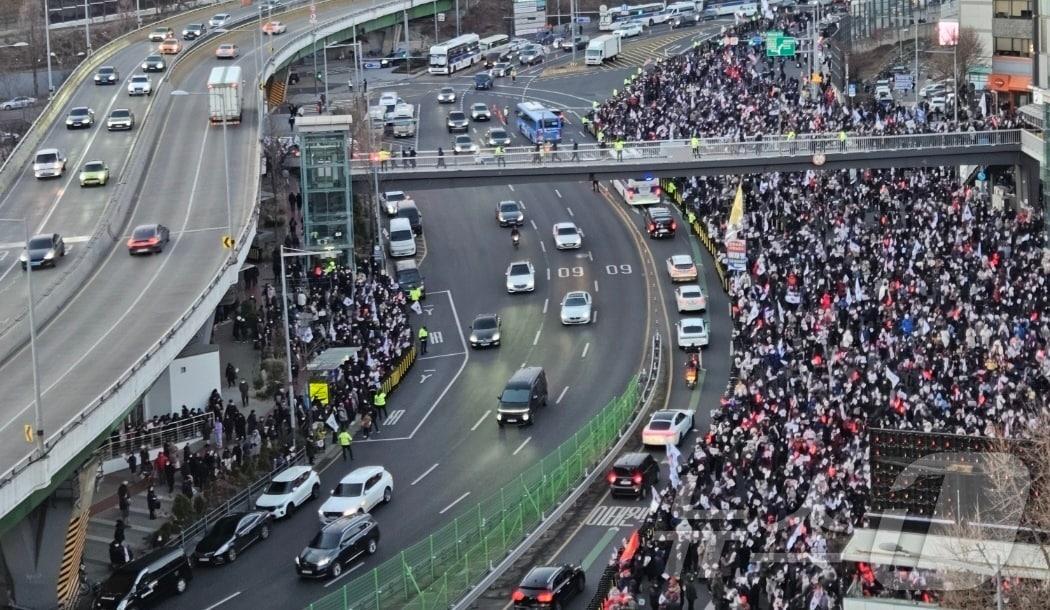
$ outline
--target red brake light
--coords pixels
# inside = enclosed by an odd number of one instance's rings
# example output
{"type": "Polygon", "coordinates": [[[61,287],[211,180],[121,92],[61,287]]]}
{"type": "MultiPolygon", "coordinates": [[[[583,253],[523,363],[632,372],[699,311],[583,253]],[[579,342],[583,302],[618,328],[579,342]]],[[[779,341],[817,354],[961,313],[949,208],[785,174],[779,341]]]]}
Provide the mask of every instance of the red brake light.
{"type": "Polygon", "coordinates": [[[520,602],[520,601],[524,600],[525,596],[523,592],[519,589],[516,589],[512,595],[512,600],[516,602],[520,602]]]}
{"type": "Polygon", "coordinates": [[[648,230],[651,231],[655,230],[655,224],[651,222],[648,225],[648,230]]]}
{"type": "Polygon", "coordinates": [[[637,485],[641,484],[642,482],[642,475],[639,473],[635,473],[632,477],[632,482],[637,485]]]}
{"type": "Polygon", "coordinates": [[[155,236],[150,238],[147,241],[148,244],[153,245],[158,243],[160,238],[155,236]]]}
{"type": "Polygon", "coordinates": [[[659,187],[654,187],[653,189],[653,193],[658,196],[661,194],[661,188],[659,187]]]}
{"type": "Polygon", "coordinates": [[[615,483],[617,477],[615,473],[611,472],[610,472],[607,477],[607,481],[608,480],[610,484],[615,483]]]}
{"type": "Polygon", "coordinates": [[[677,226],[675,221],[672,221],[671,226],[672,231],[675,230],[676,230],[677,226]]]}
{"type": "Polygon", "coordinates": [[[546,591],[544,591],[537,596],[537,601],[541,603],[549,603],[553,601],[553,593],[546,591]]]}

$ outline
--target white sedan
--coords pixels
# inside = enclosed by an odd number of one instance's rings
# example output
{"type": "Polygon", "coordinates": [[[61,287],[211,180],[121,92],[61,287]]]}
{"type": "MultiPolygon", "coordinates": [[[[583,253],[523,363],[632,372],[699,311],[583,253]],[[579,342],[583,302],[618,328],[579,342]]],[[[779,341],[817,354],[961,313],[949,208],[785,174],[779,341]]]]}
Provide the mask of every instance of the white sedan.
{"type": "Polygon", "coordinates": [[[688,284],[677,287],[675,293],[676,305],[678,312],[695,311],[706,311],[706,299],[699,285],[693,284],[688,284]]]}
{"type": "Polygon", "coordinates": [[[705,347],[709,344],[709,332],[704,318],[684,318],[676,323],[676,328],[677,342],[680,349],[697,349],[705,347]]]}
{"type": "Polygon", "coordinates": [[[622,26],[613,31],[613,34],[621,38],[627,38],[639,36],[643,33],[643,26],[639,23],[630,23],[622,26]]]}
{"type": "Polygon", "coordinates": [[[464,134],[455,137],[453,141],[453,148],[454,154],[459,154],[463,153],[468,154],[472,154],[478,152],[478,147],[472,140],[471,136],[464,134]]]}
{"type": "Polygon", "coordinates": [[[506,272],[506,288],[508,293],[531,292],[535,290],[535,271],[531,261],[517,261],[510,264],[506,272]]]}
{"type": "Polygon", "coordinates": [[[265,493],[256,500],[256,509],[268,511],[278,519],[287,516],[291,510],[304,504],[318,495],[320,488],[320,480],[317,472],[308,466],[291,466],[283,471],[273,478],[265,493]]]}
{"type": "Polygon", "coordinates": [[[367,513],[380,503],[386,504],[391,500],[393,487],[393,476],[382,466],[364,466],[353,471],[341,479],[337,487],[333,489],[331,497],[323,503],[318,512],[322,526],[339,518],[357,513],[367,513]]]}
{"type": "Polygon", "coordinates": [[[582,243],[582,234],[577,226],[571,222],[562,222],[554,224],[552,232],[557,250],[573,249],[577,249],[581,247],[582,243]]]}
{"type": "Polygon", "coordinates": [[[585,291],[573,291],[566,294],[561,303],[560,321],[564,325],[587,324],[591,322],[593,317],[592,310],[592,299],[590,294],[585,291]]]}
{"type": "Polygon", "coordinates": [[[694,427],[694,410],[662,410],[654,413],[642,432],[642,439],[643,445],[652,446],[665,446],[669,444],[678,445],[694,427]]]}
{"type": "Polygon", "coordinates": [[[677,254],[666,259],[666,268],[672,282],[681,282],[696,281],[698,277],[696,265],[690,255],[682,254],[677,254]]]}

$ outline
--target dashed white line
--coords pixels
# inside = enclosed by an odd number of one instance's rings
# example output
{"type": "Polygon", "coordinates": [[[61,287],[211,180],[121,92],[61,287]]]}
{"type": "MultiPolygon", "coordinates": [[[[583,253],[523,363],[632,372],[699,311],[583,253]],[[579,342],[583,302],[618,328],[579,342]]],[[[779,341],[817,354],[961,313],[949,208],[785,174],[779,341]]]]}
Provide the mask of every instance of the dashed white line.
{"type": "Polygon", "coordinates": [[[541,250],[545,253],[546,251],[545,243],[542,240],[540,243],[541,250]]]}
{"type": "Polygon", "coordinates": [[[549,302],[549,298],[545,299],[542,312],[545,314],[547,313],[548,309],[549,302]]]}
{"type": "Polygon", "coordinates": [[[470,429],[471,431],[475,431],[482,423],[488,416],[491,412],[491,410],[487,410],[479,419],[470,429]]]}
{"type": "Polygon", "coordinates": [[[519,200],[518,203],[522,210],[527,211],[527,208],[525,203],[521,200],[519,200]]]}
{"type": "Polygon", "coordinates": [[[593,262],[593,260],[594,260],[592,251],[588,251],[587,255],[590,261],[593,262]]]}
{"type": "Polygon", "coordinates": [[[596,310],[594,310],[592,314],[592,324],[597,322],[598,315],[598,311],[596,310]]]}
{"type": "Polygon", "coordinates": [[[508,184],[509,189],[513,192],[515,191],[514,186],[512,184],[508,184]]]}
{"type": "Polygon", "coordinates": [[[598,292],[599,290],[598,281],[596,280],[594,280],[594,286],[595,292],[598,292]]]}
{"type": "Polygon", "coordinates": [[[562,198],[562,195],[558,189],[554,189],[554,191],[556,195],[558,198],[562,198]]]}
{"type": "Polygon", "coordinates": [[[565,386],[561,392],[559,394],[556,400],[556,404],[560,404],[560,403],[567,392],[569,388],[569,386],[565,386]]]}
{"type": "Polygon", "coordinates": [[[552,280],[551,279],[551,275],[549,266],[546,270],[546,276],[548,281],[552,280]]]}
{"type": "Polygon", "coordinates": [[[574,213],[571,208],[567,206],[566,209],[569,215],[573,217],[574,217],[574,213]]]}
{"type": "Polygon", "coordinates": [[[204,609],[206,610],[211,610],[236,597],[241,594],[241,591],[236,591],[238,592],[233,593],[214,604],[204,609]]]}
{"type": "Polygon", "coordinates": [[[443,514],[452,508],[458,503],[470,495],[471,492],[468,491],[462,495],[454,501],[439,512],[439,514],[443,514]]]}
{"type": "Polygon", "coordinates": [[[589,348],[590,342],[586,343],[580,358],[586,358],[589,348]]]}
{"type": "Polygon", "coordinates": [[[414,486],[434,470],[438,467],[439,463],[435,463],[410,483],[411,486],[414,486]]]}
{"type": "Polygon", "coordinates": [[[530,220],[530,222],[534,230],[538,230],[538,227],[534,220],[530,220]]]}
{"type": "Polygon", "coordinates": [[[542,331],[542,329],[538,329],[536,333],[534,338],[533,345],[537,345],[542,331]]]}
{"type": "Polygon", "coordinates": [[[530,442],[532,437],[530,436],[523,441],[514,451],[511,455],[516,455],[530,442]]]}

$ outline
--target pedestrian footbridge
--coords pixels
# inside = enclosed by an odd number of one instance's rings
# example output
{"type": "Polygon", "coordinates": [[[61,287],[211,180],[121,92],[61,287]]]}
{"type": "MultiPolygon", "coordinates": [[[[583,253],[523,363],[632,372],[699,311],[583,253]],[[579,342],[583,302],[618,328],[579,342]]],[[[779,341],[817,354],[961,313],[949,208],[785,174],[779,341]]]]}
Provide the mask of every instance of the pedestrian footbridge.
{"type": "Polygon", "coordinates": [[[618,152],[615,145],[580,144],[576,153],[563,143],[557,151],[536,152],[533,147],[512,147],[498,157],[493,149],[484,149],[478,154],[438,155],[437,151],[422,151],[413,159],[394,158],[381,163],[377,155],[353,161],[351,171],[355,180],[371,179],[373,174],[413,190],[514,183],[573,181],[697,175],[728,175],[818,169],[1013,165],[1035,173],[1030,175],[1038,185],[1038,168],[1043,159],[1043,141],[1038,135],[1021,129],[991,131],[848,137],[843,142],[836,133],[795,137],[775,136],[744,142],[715,137],[703,139],[695,151],[688,140],[626,142],[618,152]]]}

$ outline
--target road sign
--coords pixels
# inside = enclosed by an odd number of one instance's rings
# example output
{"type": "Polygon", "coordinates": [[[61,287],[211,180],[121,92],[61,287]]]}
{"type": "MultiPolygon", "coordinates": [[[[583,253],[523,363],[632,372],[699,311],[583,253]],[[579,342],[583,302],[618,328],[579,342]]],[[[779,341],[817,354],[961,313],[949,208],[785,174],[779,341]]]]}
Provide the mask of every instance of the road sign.
{"type": "Polygon", "coordinates": [[[437,18],[439,22],[445,22],[446,16],[446,14],[442,12],[437,14],[437,18]]]}
{"type": "Polygon", "coordinates": [[[852,98],[856,96],[856,84],[854,83],[849,83],[848,86],[848,97],[852,98]]]}
{"type": "Polygon", "coordinates": [[[911,74],[897,74],[894,78],[894,89],[898,91],[909,91],[912,89],[913,81],[911,74]]]}
{"type": "Polygon", "coordinates": [[[767,57],[795,57],[797,50],[797,39],[793,37],[780,35],[775,35],[766,37],[766,51],[767,57]]]}
{"type": "Polygon", "coordinates": [[[29,424],[24,424],[24,437],[27,443],[33,443],[35,439],[35,435],[34,433],[33,426],[29,424]]]}
{"type": "Polygon", "coordinates": [[[235,241],[233,237],[229,235],[224,235],[222,238],[222,244],[226,249],[231,249],[235,246],[235,241]]]}
{"type": "Polygon", "coordinates": [[[986,180],[987,180],[987,176],[985,172],[982,170],[977,174],[977,180],[982,182],[986,180]]]}
{"type": "Polygon", "coordinates": [[[588,16],[579,15],[581,16],[577,16],[576,21],[577,24],[587,24],[591,22],[591,18],[588,16]]]}
{"type": "Polygon", "coordinates": [[[381,62],[375,61],[363,62],[363,69],[378,69],[382,67],[381,62]]]}

